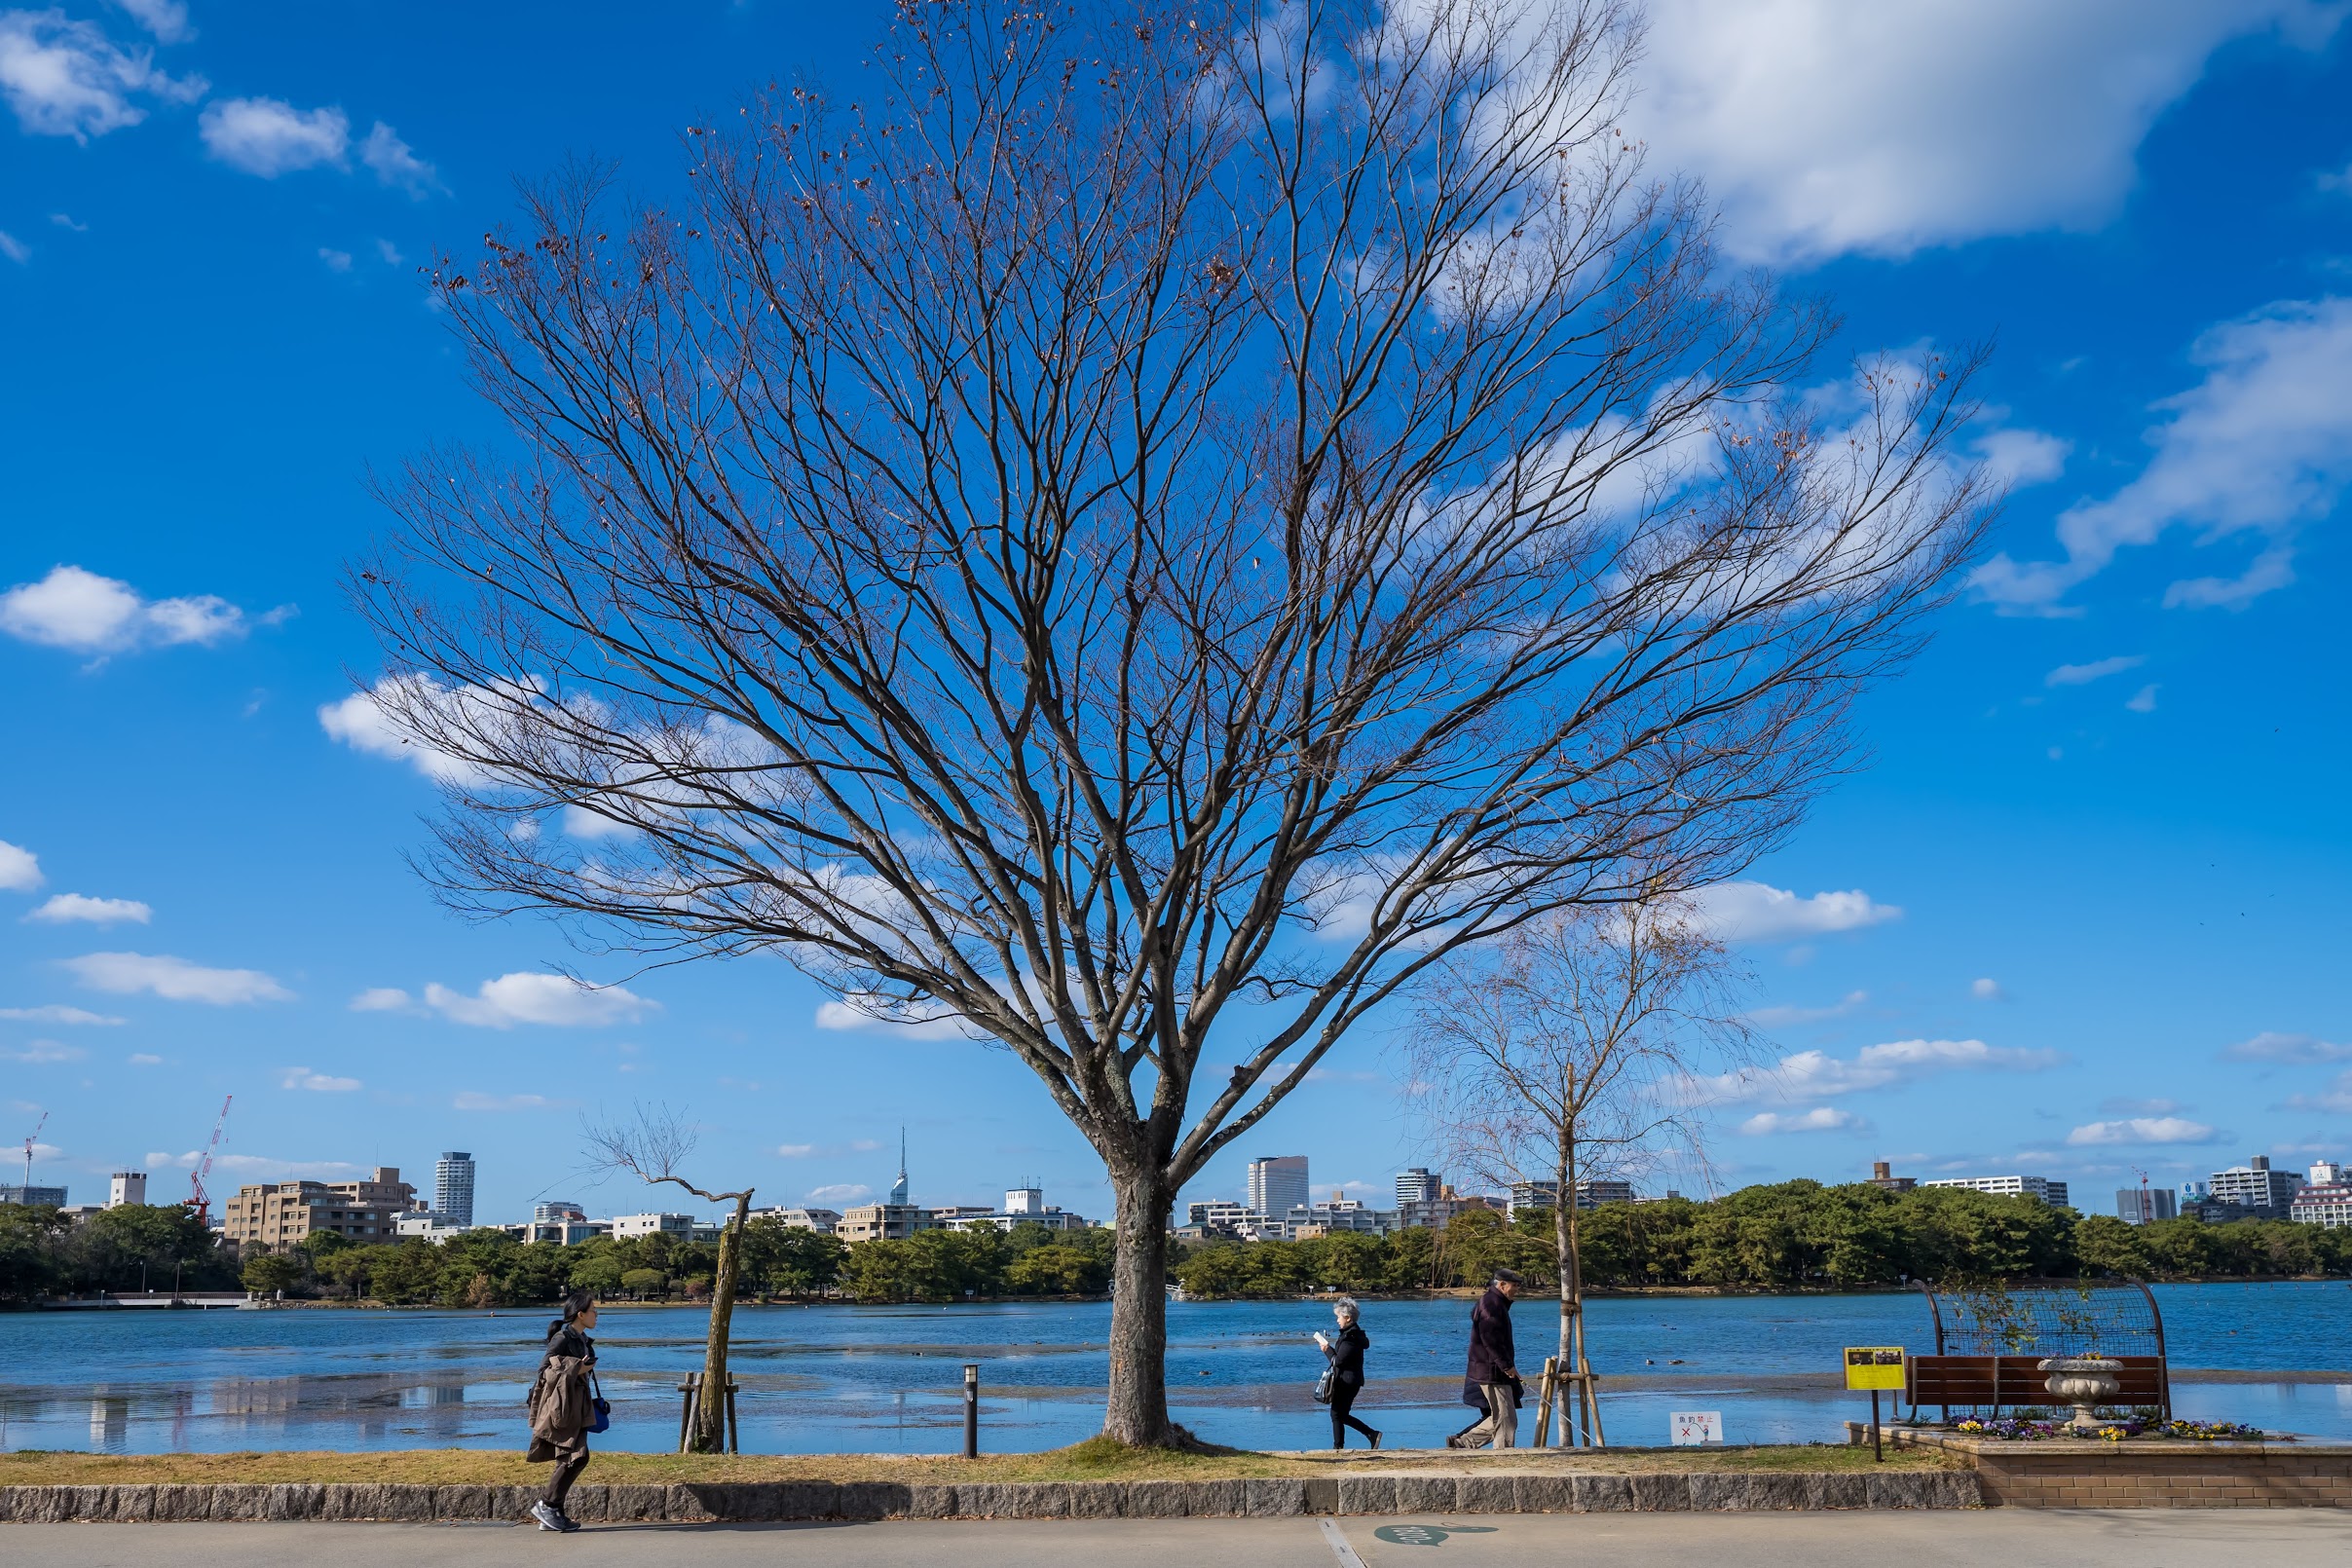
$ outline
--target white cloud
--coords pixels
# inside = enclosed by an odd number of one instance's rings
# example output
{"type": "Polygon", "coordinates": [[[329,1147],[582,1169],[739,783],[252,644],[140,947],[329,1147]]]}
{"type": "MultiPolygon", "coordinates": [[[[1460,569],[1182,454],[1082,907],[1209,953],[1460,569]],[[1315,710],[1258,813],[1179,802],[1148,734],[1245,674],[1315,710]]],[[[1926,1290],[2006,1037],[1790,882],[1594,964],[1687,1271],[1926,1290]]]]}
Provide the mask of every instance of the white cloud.
{"type": "Polygon", "coordinates": [[[98,1014],[75,1007],[52,1004],[27,1008],[0,1008],[0,1020],[47,1023],[73,1026],[120,1026],[127,1023],[126,1019],[98,1014]]]}
{"type": "Polygon", "coordinates": [[[416,1005],[407,991],[397,988],[370,988],[355,995],[348,1007],[355,1011],[409,1011],[416,1005]]]}
{"type": "Polygon", "coordinates": [[[355,1078],[335,1076],[317,1073],[305,1065],[285,1068],[280,1081],[281,1089],[332,1093],[352,1092],[363,1088],[362,1082],[355,1078]]]}
{"type": "Polygon", "coordinates": [[[495,1112],[567,1108],[576,1102],[531,1094],[498,1096],[472,1091],[463,1091],[454,1096],[453,1104],[457,1110],[495,1112]]]}
{"type": "Polygon", "coordinates": [[[2157,704],[2156,695],[2160,685],[2153,683],[2143,686],[2124,705],[2127,710],[2143,714],[2155,711],[2157,704]]]}
{"type": "MultiPolygon", "coordinates": [[[[257,1181],[299,1179],[341,1180],[364,1174],[363,1168],[346,1162],[290,1160],[285,1158],[248,1154],[218,1154],[214,1160],[215,1169],[228,1175],[257,1181]]],[[[194,1150],[175,1154],[168,1151],[148,1151],[140,1162],[149,1170],[191,1170],[203,1159],[203,1150],[194,1150]]]]}
{"type": "Polygon", "coordinates": [[[589,1028],[635,1021],[658,1006],[617,986],[593,987],[561,975],[520,972],[484,982],[470,997],[434,983],[426,987],[424,1002],[457,1023],[504,1029],[522,1024],[589,1028]]]}
{"type": "Polygon", "coordinates": [[[110,4],[125,12],[161,42],[167,44],[185,43],[196,35],[190,24],[187,8],[182,0],[109,0],[110,4]]]}
{"type": "Polygon", "coordinates": [[[360,161],[374,172],[382,184],[406,190],[415,198],[422,199],[440,187],[434,167],[416,156],[411,148],[385,122],[377,121],[360,146],[360,161]]]}
{"type": "Polygon", "coordinates": [[[2316,1096],[2298,1094],[2289,1097],[2282,1108],[2296,1110],[2320,1111],[2334,1114],[2352,1114],[2352,1071],[2337,1075],[2328,1090],[2316,1096]]]}
{"type": "Polygon", "coordinates": [[[1858,929],[1898,918],[1903,912],[1897,907],[1875,903],[1861,890],[1819,892],[1808,898],[1756,881],[1736,881],[1712,885],[1695,896],[1700,917],[1721,941],[1733,942],[1775,942],[1858,929]]]}
{"type": "Polygon", "coordinates": [[[50,213],[50,221],[55,225],[78,233],[87,233],[91,225],[74,220],[68,213],[60,212],[50,213]]]}
{"type": "Polygon", "coordinates": [[[2148,545],[2176,524],[2198,528],[2201,546],[2243,533],[2258,536],[2260,547],[2237,576],[2176,580],[2164,596],[2167,607],[2242,609],[2259,595],[2292,582],[2296,530],[2330,513],[2352,481],[2352,298],[2280,302],[2204,333],[2189,356],[2208,371],[2201,384],[2153,406],[2171,418],[2147,433],[2155,453],[2139,476],[2106,500],[2079,502],[2063,512],[2056,528],[2065,560],[2017,562],[2004,553],[1984,565],[1971,581],[2005,613],[2072,614],[2062,602],[2069,590],[2106,568],[2125,545],[2148,545]]]}
{"type": "Polygon", "coordinates": [[[960,1016],[950,1015],[904,1020],[879,1018],[856,1004],[855,999],[824,1001],[816,1010],[814,1021],[818,1027],[832,1031],[881,1030],[898,1037],[921,1040],[956,1040],[982,1037],[960,1016]]]}
{"type": "Polygon", "coordinates": [[[1866,1046],[1848,1062],[1814,1049],[1782,1057],[1774,1068],[1742,1070],[1693,1083],[1691,1093],[1695,1100],[1717,1103],[1762,1101],[1798,1101],[1891,1087],[1947,1071],[1988,1070],[2035,1071],[2057,1064],[2061,1057],[2049,1050],[1995,1047],[1977,1039],[1946,1040],[1912,1039],[1866,1046]]]}
{"type": "Polygon", "coordinates": [[[146,1053],[133,1053],[127,1058],[129,1064],[136,1065],[155,1065],[163,1064],[163,1057],[146,1053]]]}
{"type": "Polygon", "coordinates": [[[84,1049],[47,1040],[36,1040],[19,1049],[0,1048],[0,1059],[30,1064],[50,1064],[81,1060],[88,1054],[84,1049]]]}
{"type": "Polygon", "coordinates": [[[1855,1129],[1863,1124],[1849,1111],[1826,1106],[1817,1106],[1801,1113],[1789,1114],[1764,1112],[1751,1116],[1740,1123],[1738,1131],[1747,1136],[1812,1133],[1855,1129]]]}
{"type": "Polygon", "coordinates": [[[2227,1060],[2303,1064],[2311,1064],[2352,1059],[2352,1045],[2325,1041],[2309,1034],[2263,1031],[2247,1040],[2234,1043],[2224,1048],[2221,1054],[2227,1060]]]}
{"type": "Polygon", "coordinates": [[[1994,1001],[2006,1000],[2006,993],[1997,981],[1989,977],[1981,977],[1971,982],[1970,992],[1973,997],[1980,1000],[1994,1001]]]}
{"type": "Polygon", "coordinates": [[[379,238],[375,243],[380,255],[387,265],[398,266],[405,258],[392,241],[379,238]]]}
{"type": "Polygon", "coordinates": [[[872,1188],[864,1184],[832,1184],[811,1189],[805,1194],[804,1202],[824,1206],[856,1204],[864,1201],[872,1196],[872,1188]]]}
{"type": "Polygon", "coordinates": [[[93,22],[68,19],[60,10],[0,12],[0,98],[5,98],[27,133],[72,136],[79,141],[142,122],[147,110],[131,100],[140,95],[177,102],[193,101],[208,88],[202,77],[174,78],[154,68],[150,52],[119,49],[93,22]]]}
{"type": "Polygon", "coordinates": [[[211,645],[245,635],[243,611],[215,595],[198,595],[146,602],[130,584],[67,565],[57,565],[40,581],[19,584],[0,594],[0,630],[27,642],[83,653],[107,653],[144,646],[211,645]]]}
{"type": "Polygon", "coordinates": [[[206,106],[199,118],[199,131],[210,156],[242,170],[267,178],[324,165],[340,166],[345,162],[350,140],[349,117],[337,106],[299,111],[283,100],[266,97],[220,99],[206,106]]]}
{"type": "Polygon", "coordinates": [[[88,897],[80,894],[60,893],[54,896],[23,918],[52,923],[83,922],[100,924],[131,922],[144,924],[150,921],[153,913],[149,905],[135,900],[88,897]]]}
{"type": "Polygon", "coordinates": [[[775,1154],[787,1158],[804,1158],[817,1153],[817,1146],[812,1144],[781,1144],[776,1147],[775,1154]]]}
{"type": "Polygon", "coordinates": [[[2054,688],[2085,685],[2135,668],[2146,662],[2146,655],[2117,655],[2080,664],[2063,664],[2051,670],[2044,678],[2044,686],[2054,688]]]}
{"type": "Polygon", "coordinates": [[[368,691],[355,692],[336,702],[321,705],[317,712],[323,729],[331,737],[362,753],[409,763],[429,779],[460,786],[482,782],[483,773],[471,765],[431,748],[416,744],[398,728],[380,698],[380,693],[401,701],[411,691],[438,697],[443,690],[428,678],[408,676],[387,677],[368,691]]]}
{"type": "Polygon", "coordinates": [[[2156,117],[2197,81],[2217,48],[2243,35],[2274,32],[2308,50],[2325,44],[2344,12],[2324,0],[2223,0],[2153,8],[2138,0],[1995,0],[1890,6],[1880,0],[1652,0],[1648,52],[1629,124],[1651,146],[1654,168],[1700,173],[1723,205],[1733,248],[1759,259],[1811,259],[1854,251],[1892,256],[1989,235],[2097,227],[2117,212],[2136,180],[2136,148],[2156,117]]]}
{"type": "Polygon", "coordinates": [[[2061,475],[2072,444],[2052,434],[2026,428],[1998,428],[1988,430],[1976,442],[1977,454],[1993,483],[2013,489],[2051,481],[2061,475]]]}
{"type": "Polygon", "coordinates": [[[29,264],[32,250],[20,241],[4,230],[0,230],[0,254],[19,265],[29,264]]]}
{"type": "Polygon", "coordinates": [[[1747,1016],[1749,1023],[1768,1028],[1818,1022],[1848,1015],[1867,1002],[1869,993],[1858,989],[1849,992],[1835,1004],[1816,1007],[1777,1006],[1754,1009],[1747,1016]]]}
{"type": "Polygon", "coordinates": [[[89,989],[117,993],[151,992],[166,999],[203,1002],[214,1005],[291,1000],[293,994],[265,973],[251,970],[206,968],[175,956],[121,952],[95,952],[60,961],[89,989]]]}
{"type": "Polygon", "coordinates": [[[45,879],[39,870],[36,855],[15,844],[0,840],[0,889],[28,892],[38,888],[45,879]]]}
{"type": "Polygon", "coordinates": [[[322,246],[317,248],[317,256],[330,270],[341,273],[349,273],[353,267],[354,259],[349,252],[329,247],[322,246]]]}
{"type": "Polygon", "coordinates": [[[2071,1147],[2133,1144],[2188,1144],[2213,1142],[2217,1136],[2214,1127],[2176,1116],[2162,1116],[2089,1123],[2072,1129],[2066,1140],[2071,1147]]]}

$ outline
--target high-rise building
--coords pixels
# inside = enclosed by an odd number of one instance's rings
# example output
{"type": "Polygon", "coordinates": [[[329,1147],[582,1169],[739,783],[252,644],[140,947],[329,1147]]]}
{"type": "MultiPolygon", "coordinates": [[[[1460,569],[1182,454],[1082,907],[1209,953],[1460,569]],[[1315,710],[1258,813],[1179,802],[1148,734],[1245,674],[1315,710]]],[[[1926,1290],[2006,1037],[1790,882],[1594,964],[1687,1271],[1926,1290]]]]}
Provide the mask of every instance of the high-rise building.
{"type": "Polygon", "coordinates": [[[1439,1196],[1443,1184],[1442,1175],[1425,1168],[1409,1168],[1396,1176],[1395,1186],[1396,1200],[1400,1208],[1409,1204],[1426,1203],[1439,1196]]]}
{"type": "Polygon", "coordinates": [[[2125,1222],[2137,1225],[2177,1217],[2179,1212],[2176,1194],[2169,1188],[2125,1187],[2116,1190],[2116,1213],[2125,1222]]]}
{"type": "Polygon", "coordinates": [[[2210,1179],[2211,1196],[2217,1201],[2244,1207],[2286,1211],[2292,1206],[2296,1192],[2305,1184],[2303,1176],[2296,1173],[2272,1170],[2267,1156],[2256,1155],[2247,1164],[2212,1173],[2210,1179]]]}
{"type": "Polygon", "coordinates": [[[469,1228],[473,1222],[473,1204],[475,1184],[475,1163],[469,1151],[447,1151],[440,1154],[435,1169],[433,1212],[443,1216],[448,1224],[461,1228],[469,1228]]]}
{"type": "Polygon", "coordinates": [[[1250,1162],[1248,1169],[1248,1204],[1251,1209],[1271,1218],[1286,1216],[1292,1208],[1309,1206],[1311,1199],[1308,1157],[1301,1155],[1262,1158],[1250,1162]]]}
{"type": "Polygon", "coordinates": [[[2010,1175],[1994,1176],[1940,1178],[1924,1181],[1921,1185],[1931,1188],[1962,1188],[1997,1195],[2033,1197],[2052,1207],[2070,1207],[2070,1196],[2067,1182],[2036,1176],[2010,1175]]]}
{"type": "Polygon", "coordinates": [[[910,1206],[910,1180],[907,1166],[907,1149],[905,1130],[902,1126],[902,1140],[901,1158],[896,1178],[891,1187],[886,1201],[888,1206],[902,1208],[910,1206]]]}
{"type": "Polygon", "coordinates": [[[129,1206],[146,1206],[147,1173],[131,1171],[118,1171],[111,1175],[108,1200],[105,1207],[111,1209],[129,1206]]]}

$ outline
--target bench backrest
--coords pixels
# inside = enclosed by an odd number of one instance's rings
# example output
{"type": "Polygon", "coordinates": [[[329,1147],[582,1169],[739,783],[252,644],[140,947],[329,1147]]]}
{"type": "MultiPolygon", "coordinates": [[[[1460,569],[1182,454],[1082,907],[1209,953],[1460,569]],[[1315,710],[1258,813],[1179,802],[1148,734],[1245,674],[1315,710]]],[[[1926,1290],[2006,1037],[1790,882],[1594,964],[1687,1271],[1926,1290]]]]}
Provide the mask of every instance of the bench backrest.
{"type": "MultiPolygon", "coordinates": [[[[2044,1387],[2047,1374],[2037,1369],[2038,1356],[1920,1356],[1907,1358],[1905,1395],[1910,1404],[2043,1405],[2057,1402],[2044,1387]]],[[[2113,1358],[2123,1364],[2117,1376],[2120,1391],[2110,1404],[2169,1406],[2169,1383],[2164,1358],[2149,1356],[2124,1356],[2113,1358]]]]}

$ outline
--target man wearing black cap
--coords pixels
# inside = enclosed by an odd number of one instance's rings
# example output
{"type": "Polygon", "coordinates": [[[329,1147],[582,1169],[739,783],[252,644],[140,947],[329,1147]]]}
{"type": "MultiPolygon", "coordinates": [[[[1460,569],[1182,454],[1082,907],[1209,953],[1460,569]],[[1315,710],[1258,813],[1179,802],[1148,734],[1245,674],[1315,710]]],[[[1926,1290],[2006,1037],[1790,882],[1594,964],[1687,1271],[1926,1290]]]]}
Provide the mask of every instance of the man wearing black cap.
{"type": "Polygon", "coordinates": [[[1490,1444],[1499,1450],[1515,1446],[1516,1412],[1521,1394],[1509,1311],[1522,1277],[1511,1269],[1495,1269],[1491,1285],[1474,1307],[1464,1402],[1486,1412],[1475,1425],[1446,1439],[1449,1447],[1477,1448],[1490,1444]]]}

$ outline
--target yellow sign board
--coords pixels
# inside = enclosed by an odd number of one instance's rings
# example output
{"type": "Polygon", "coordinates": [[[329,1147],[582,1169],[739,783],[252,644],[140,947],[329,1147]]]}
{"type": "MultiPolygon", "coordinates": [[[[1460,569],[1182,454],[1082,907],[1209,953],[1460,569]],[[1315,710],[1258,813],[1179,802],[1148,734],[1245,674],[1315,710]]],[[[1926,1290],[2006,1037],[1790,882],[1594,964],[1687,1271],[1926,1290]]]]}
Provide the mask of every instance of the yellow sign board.
{"type": "Polygon", "coordinates": [[[1848,1390],[1902,1389],[1905,1384],[1905,1350],[1901,1347],[1847,1347],[1844,1352],[1846,1386],[1848,1390]]]}

